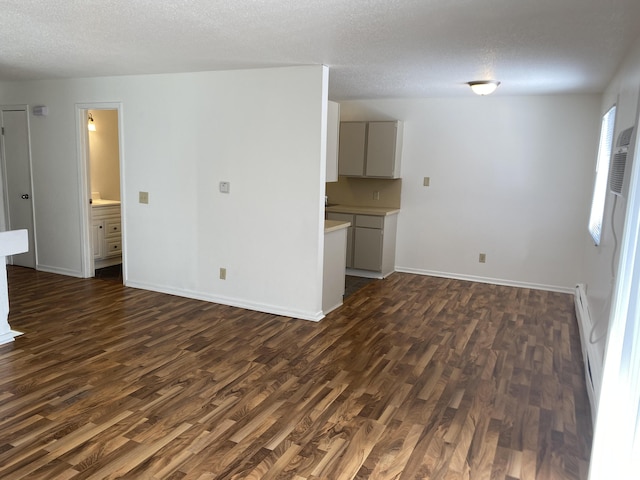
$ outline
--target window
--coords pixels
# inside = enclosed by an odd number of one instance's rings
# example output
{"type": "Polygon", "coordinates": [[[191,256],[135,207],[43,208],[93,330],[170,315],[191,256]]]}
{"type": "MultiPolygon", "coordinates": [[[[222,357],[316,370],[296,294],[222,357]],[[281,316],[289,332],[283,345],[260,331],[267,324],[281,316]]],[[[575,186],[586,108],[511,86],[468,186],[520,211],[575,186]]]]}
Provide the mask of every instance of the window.
{"type": "Polygon", "coordinates": [[[603,117],[602,122],[596,168],[596,178],[595,182],[589,222],[589,231],[596,245],[600,244],[606,194],[607,190],[607,179],[609,170],[609,166],[612,150],[616,108],[615,104],[603,117]]]}

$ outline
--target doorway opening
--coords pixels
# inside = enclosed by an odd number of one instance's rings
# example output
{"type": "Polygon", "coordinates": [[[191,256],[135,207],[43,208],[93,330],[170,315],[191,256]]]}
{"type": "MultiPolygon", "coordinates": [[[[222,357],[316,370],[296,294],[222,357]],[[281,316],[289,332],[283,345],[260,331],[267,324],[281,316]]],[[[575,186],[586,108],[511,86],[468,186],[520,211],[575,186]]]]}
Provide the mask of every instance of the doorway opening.
{"type": "Polygon", "coordinates": [[[28,111],[26,106],[2,106],[0,110],[0,117],[1,139],[0,144],[1,174],[2,180],[0,187],[2,194],[2,202],[4,207],[0,213],[0,227],[4,230],[15,230],[24,229],[28,231],[28,237],[29,247],[27,252],[9,257],[9,264],[36,269],[37,257],[35,237],[35,225],[33,203],[33,188],[31,172],[31,161],[28,111]]]}
{"type": "Polygon", "coordinates": [[[83,227],[84,263],[83,272],[85,277],[97,277],[125,283],[124,254],[122,184],[121,111],[120,104],[85,104],[78,107],[79,126],[80,130],[81,168],[85,174],[80,176],[84,181],[80,190],[83,194],[83,227]]]}

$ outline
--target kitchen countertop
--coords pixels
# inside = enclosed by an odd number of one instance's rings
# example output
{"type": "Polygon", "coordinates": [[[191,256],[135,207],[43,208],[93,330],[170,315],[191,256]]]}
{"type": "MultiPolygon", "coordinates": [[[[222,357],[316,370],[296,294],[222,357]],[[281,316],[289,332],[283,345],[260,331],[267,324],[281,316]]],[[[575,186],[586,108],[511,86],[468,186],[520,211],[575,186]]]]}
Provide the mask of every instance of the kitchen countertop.
{"type": "Polygon", "coordinates": [[[334,220],[325,220],[324,223],[324,234],[328,233],[342,229],[347,228],[352,224],[349,222],[334,220]]]}
{"type": "Polygon", "coordinates": [[[92,199],[92,207],[106,206],[119,205],[121,204],[121,202],[117,200],[98,199],[94,199],[93,201],[92,199]]]}
{"type": "Polygon", "coordinates": [[[401,210],[399,208],[383,207],[352,206],[348,205],[335,205],[331,206],[325,207],[325,212],[338,213],[356,214],[371,215],[384,216],[396,214],[401,210]]]}

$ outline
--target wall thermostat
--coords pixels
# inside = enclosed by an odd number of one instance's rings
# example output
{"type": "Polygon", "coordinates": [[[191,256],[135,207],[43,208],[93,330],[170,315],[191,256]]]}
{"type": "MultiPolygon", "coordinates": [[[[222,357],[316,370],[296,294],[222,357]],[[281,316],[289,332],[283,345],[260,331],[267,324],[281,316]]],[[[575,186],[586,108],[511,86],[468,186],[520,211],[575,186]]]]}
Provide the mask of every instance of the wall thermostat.
{"type": "Polygon", "coordinates": [[[47,116],[48,114],[48,107],[46,106],[34,106],[32,110],[34,116],[47,116]]]}

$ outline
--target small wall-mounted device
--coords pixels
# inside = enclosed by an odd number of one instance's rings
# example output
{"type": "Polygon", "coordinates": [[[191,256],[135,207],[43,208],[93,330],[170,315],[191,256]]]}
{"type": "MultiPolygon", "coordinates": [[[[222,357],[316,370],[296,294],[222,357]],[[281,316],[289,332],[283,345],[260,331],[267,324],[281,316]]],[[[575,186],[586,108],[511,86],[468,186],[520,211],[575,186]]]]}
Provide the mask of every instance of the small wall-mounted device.
{"type": "Polygon", "coordinates": [[[48,114],[48,107],[46,106],[34,106],[32,110],[33,115],[36,116],[47,116],[48,114]]]}
{"type": "Polygon", "coordinates": [[[219,184],[219,189],[221,193],[229,193],[230,191],[230,182],[225,181],[221,181],[219,184]]]}
{"type": "Polygon", "coordinates": [[[626,197],[628,193],[629,183],[629,175],[625,175],[625,171],[631,170],[627,168],[628,158],[628,152],[630,148],[633,153],[633,143],[635,138],[633,135],[634,131],[634,127],[629,127],[619,134],[615,150],[612,154],[609,175],[609,190],[614,194],[619,196],[626,197]]]}

